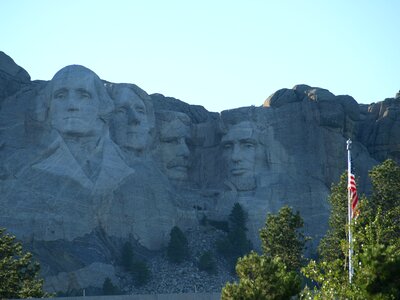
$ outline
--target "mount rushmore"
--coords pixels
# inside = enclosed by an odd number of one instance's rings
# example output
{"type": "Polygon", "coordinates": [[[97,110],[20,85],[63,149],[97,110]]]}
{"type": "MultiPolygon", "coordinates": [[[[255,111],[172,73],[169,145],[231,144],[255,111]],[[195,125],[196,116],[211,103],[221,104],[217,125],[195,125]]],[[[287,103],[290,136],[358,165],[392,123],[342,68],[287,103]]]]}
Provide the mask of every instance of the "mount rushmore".
{"type": "Polygon", "coordinates": [[[0,52],[0,180],[1,198],[0,225],[16,236],[40,260],[48,290],[66,290],[73,274],[87,274],[80,277],[80,287],[90,286],[114,275],[114,260],[122,242],[127,241],[150,251],[162,249],[168,241],[171,228],[176,225],[185,230],[197,227],[201,219],[226,220],[234,203],[239,202],[248,214],[248,235],[255,247],[259,247],[258,230],[263,226],[267,212],[276,212],[285,204],[300,212],[305,221],[305,233],[312,237],[312,250],[326,231],[329,214],[327,199],[331,186],[346,169],[346,139],[353,139],[353,162],[360,192],[368,193],[371,187],[366,176],[371,167],[389,157],[400,163],[400,96],[368,105],[359,104],[349,95],[336,96],[325,89],[302,85],[276,91],[259,107],[252,106],[226,110],[220,113],[209,112],[201,106],[187,104],[177,99],[157,94],[150,95],[134,84],[109,82],[101,79],[92,71],[83,66],[75,65],[67,66],[58,71],[50,81],[31,81],[29,74],[4,53],[0,52]]]}

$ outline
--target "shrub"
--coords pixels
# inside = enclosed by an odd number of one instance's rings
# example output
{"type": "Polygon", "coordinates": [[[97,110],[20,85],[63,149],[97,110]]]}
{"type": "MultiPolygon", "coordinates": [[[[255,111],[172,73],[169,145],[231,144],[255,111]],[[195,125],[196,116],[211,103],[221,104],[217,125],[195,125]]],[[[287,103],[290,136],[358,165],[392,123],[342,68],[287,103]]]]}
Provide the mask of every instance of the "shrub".
{"type": "Polygon", "coordinates": [[[173,262],[174,263],[180,263],[184,260],[189,256],[189,253],[188,242],[184,234],[179,228],[180,227],[174,226],[176,227],[173,227],[170,233],[170,240],[168,245],[167,254],[169,261],[173,262]]]}
{"type": "Polygon", "coordinates": [[[133,268],[131,272],[134,282],[135,286],[142,286],[146,284],[147,284],[151,277],[151,273],[146,263],[147,262],[136,260],[133,264],[133,268]]]}
{"type": "Polygon", "coordinates": [[[113,295],[120,294],[120,291],[118,287],[114,285],[109,277],[108,277],[104,280],[103,287],[103,294],[106,295],[113,295]]]}
{"type": "Polygon", "coordinates": [[[205,271],[210,274],[216,273],[216,264],[211,252],[209,250],[201,255],[198,266],[199,270],[204,271],[205,271]]]}

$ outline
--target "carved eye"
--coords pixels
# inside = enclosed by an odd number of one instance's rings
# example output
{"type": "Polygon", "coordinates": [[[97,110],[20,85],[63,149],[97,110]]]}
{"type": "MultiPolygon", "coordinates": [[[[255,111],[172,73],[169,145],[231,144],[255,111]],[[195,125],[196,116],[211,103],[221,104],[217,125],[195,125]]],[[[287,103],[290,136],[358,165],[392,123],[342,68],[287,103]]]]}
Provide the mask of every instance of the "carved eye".
{"type": "Polygon", "coordinates": [[[66,92],[64,91],[58,91],[54,93],[54,97],[55,99],[59,99],[61,100],[65,98],[66,96],[66,92]]]}
{"type": "Polygon", "coordinates": [[[135,109],[136,112],[141,114],[145,114],[146,112],[144,107],[140,106],[136,106],[135,109]]]}
{"type": "Polygon", "coordinates": [[[80,91],[80,95],[81,99],[91,99],[91,94],[89,92],[85,91],[80,91]]]}
{"type": "Polygon", "coordinates": [[[223,143],[223,147],[225,150],[229,150],[233,148],[233,144],[231,143],[225,143],[224,145],[223,143]]]}
{"type": "Polygon", "coordinates": [[[172,138],[164,140],[164,142],[170,144],[175,145],[179,144],[179,140],[176,138],[172,138]]]}
{"type": "Polygon", "coordinates": [[[128,107],[119,107],[116,112],[119,113],[121,113],[126,114],[128,109],[126,108],[128,107]]]}
{"type": "Polygon", "coordinates": [[[254,148],[256,146],[252,143],[244,143],[244,147],[248,149],[254,148]]]}

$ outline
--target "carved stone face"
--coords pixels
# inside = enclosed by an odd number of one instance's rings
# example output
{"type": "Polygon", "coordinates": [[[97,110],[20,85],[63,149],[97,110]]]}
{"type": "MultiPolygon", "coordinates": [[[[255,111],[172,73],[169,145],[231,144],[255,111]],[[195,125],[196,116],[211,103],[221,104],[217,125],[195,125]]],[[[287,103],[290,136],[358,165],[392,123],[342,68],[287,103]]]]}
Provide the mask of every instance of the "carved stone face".
{"type": "Polygon", "coordinates": [[[50,117],[52,126],[62,135],[79,136],[96,136],[101,129],[101,121],[99,118],[99,98],[94,85],[94,76],[90,73],[82,70],[71,72],[68,68],[64,71],[60,71],[52,80],[52,86],[50,108],[50,117]]]}
{"type": "Polygon", "coordinates": [[[257,152],[258,142],[253,128],[249,122],[242,122],[233,126],[222,139],[221,143],[227,167],[228,174],[228,178],[236,185],[239,190],[245,190],[255,188],[255,168],[257,160],[257,152]],[[243,189],[239,187],[243,185],[243,189]]]}
{"type": "Polygon", "coordinates": [[[190,152],[187,143],[190,138],[190,127],[186,125],[179,119],[176,119],[170,122],[163,122],[162,128],[159,129],[160,139],[160,156],[163,170],[169,179],[176,180],[187,180],[188,176],[189,162],[189,156],[190,152]]]}
{"type": "Polygon", "coordinates": [[[115,112],[112,119],[111,128],[112,139],[120,146],[128,149],[132,149],[138,151],[142,151],[145,149],[149,139],[149,135],[150,127],[146,107],[144,103],[138,95],[134,91],[127,87],[124,87],[118,90],[114,98],[115,108],[115,112]]]}

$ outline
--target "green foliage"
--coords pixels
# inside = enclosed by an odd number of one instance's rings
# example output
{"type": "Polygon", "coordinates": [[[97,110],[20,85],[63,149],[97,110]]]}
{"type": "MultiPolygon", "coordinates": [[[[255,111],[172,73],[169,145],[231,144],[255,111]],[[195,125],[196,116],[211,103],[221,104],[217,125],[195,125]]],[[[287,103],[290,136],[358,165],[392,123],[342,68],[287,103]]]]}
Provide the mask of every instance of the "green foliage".
{"type": "Polygon", "coordinates": [[[7,298],[23,298],[36,297],[38,298],[46,296],[43,290],[43,280],[39,278],[39,273],[40,267],[38,263],[33,260],[31,253],[23,251],[21,243],[15,241],[15,237],[5,233],[5,229],[0,228],[0,299],[7,298]]]}
{"type": "Polygon", "coordinates": [[[131,273],[133,277],[135,286],[142,286],[146,284],[147,284],[151,277],[151,273],[146,263],[147,262],[136,260],[133,264],[133,268],[131,272],[131,273]]]}
{"type": "Polygon", "coordinates": [[[210,251],[208,251],[204,253],[200,257],[198,265],[199,270],[204,271],[205,271],[210,274],[212,274],[216,273],[216,263],[210,251]]]}
{"type": "Polygon", "coordinates": [[[354,234],[354,248],[355,250],[353,258],[354,273],[352,284],[349,284],[347,267],[341,259],[330,261],[310,262],[308,266],[303,269],[303,274],[310,279],[316,284],[314,291],[308,291],[304,293],[305,298],[312,296],[312,299],[399,299],[400,295],[400,249],[397,244],[391,245],[386,245],[381,243],[381,237],[384,232],[382,225],[382,215],[378,210],[378,213],[369,225],[363,226],[354,225],[357,229],[354,234]]]}
{"type": "Polygon", "coordinates": [[[170,239],[167,250],[167,254],[169,261],[173,262],[174,263],[179,263],[183,262],[187,257],[188,259],[189,253],[188,242],[184,234],[180,229],[180,228],[176,226],[174,227],[173,227],[170,233],[170,239]]]}
{"type": "Polygon", "coordinates": [[[389,159],[385,161],[381,164],[375,167],[370,171],[369,175],[372,181],[373,189],[372,201],[370,203],[375,212],[379,206],[383,212],[389,211],[394,208],[400,206],[400,168],[395,161],[389,159]]]}
{"type": "MultiPolygon", "coordinates": [[[[309,299],[400,299],[400,293],[400,210],[399,206],[400,184],[400,169],[394,161],[388,160],[376,167],[370,172],[373,188],[373,193],[371,199],[363,199],[360,203],[360,215],[351,224],[353,236],[353,260],[354,274],[351,285],[348,281],[348,268],[347,261],[342,258],[347,258],[348,243],[345,234],[341,233],[341,237],[337,236],[337,243],[328,247],[324,245],[330,255],[323,255],[322,260],[318,262],[312,261],[302,270],[304,275],[316,284],[314,290],[303,290],[303,297],[309,299]],[[339,253],[335,256],[330,254],[335,251],[339,253]]],[[[346,228],[346,223],[347,210],[341,212],[342,224],[336,222],[337,228],[346,228]]],[[[344,204],[334,201],[334,205],[339,206],[344,204]]],[[[331,227],[328,236],[333,232],[331,227]]],[[[332,207],[333,212],[336,207],[332,207]]]]}
{"type": "Polygon", "coordinates": [[[288,271],[282,260],[278,257],[273,257],[265,255],[259,255],[252,251],[249,255],[240,258],[236,266],[236,271],[239,278],[239,283],[227,283],[222,290],[221,299],[252,299],[256,300],[263,299],[290,299],[291,296],[297,295],[300,291],[300,279],[299,275],[292,271],[288,271]]]}
{"type": "Polygon", "coordinates": [[[227,234],[226,238],[221,239],[216,242],[217,251],[223,256],[234,264],[236,264],[237,259],[247,253],[252,249],[252,245],[246,234],[247,229],[245,225],[247,220],[247,216],[240,204],[236,203],[233,207],[229,216],[229,230],[227,234]]]}
{"type": "Polygon", "coordinates": [[[130,242],[126,242],[123,247],[121,253],[121,264],[125,270],[131,274],[135,285],[140,286],[145,285],[149,281],[151,277],[151,273],[145,261],[135,258],[132,245],[130,242]]]}
{"type": "MultiPolygon", "coordinates": [[[[285,205],[276,215],[268,214],[265,226],[260,232],[260,237],[262,241],[263,255],[252,252],[248,255],[240,258],[236,266],[236,271],[239,278],[239,283],[229,283],[222,289],[222,299],[287,299],[298,294],[301,289],[301,283],[300,274],[297,272],[301,265],[302,261],[302,254],[305,245],[306,239],[300,230],[303,226],[303,221],[299,213],[293,214],[292,209],[285,205]]],[[[242,218],[238,218],[236,223],[243,227],[245,223],[242,218]]]]}
{"type": "Polygon", "coordinates": [[[111,279],[107,277],[105,280],[104,279],[102,290],[103,288],[103,295],[114,295],[121,294],[121,292],[119,288],[112,283],[111,279]]]}
{"type": "Polygon", "coordinates": [[[294,214],[291,208],[286,205],[279,210],[278,214],[268,214],[266,220],[265,226],[260,231],[260,236],[264,253],[268,256],[274,257],[279,256],[288,269],[289,270],[294,271],[299,270],[304,260],[303,256],[303,252],[305,245],[307,239],[300,230],[305,225],[299,213],[294,214]]]}
{"type": "Polygon", "coordinates": [[[123,246],[122,248],[121,255],[121,264],[125,271],[130,272],[133,268],[134,260],[134,256],[132,244],[130,242],[126,242],[123,246]]]}
{"type": "Polygon", "coordinates": [[[347,219],[348,199],[347,190],[347,172],[345,172],[341,175],[339,183],[331,186],[331,193],[328,199],[328,201],[331,207],[331,211],[329,219],[329,228],[327,233],[324,238],[321,239],[318,249],[321,259],[328,261],[333,261],[337,259],[346,260],[342,250],[343,245],[342,241],[347,241],[347,229],[346,225],[347,219]]]}
{"type": "Polygon", "coordinates": [[[247,231],[246,225],[247,219],[247,215],[239,203],[235,203],[233,207],[229,216],[230,228],[240,228],[244,230],[245,231],[247,231]]]}

